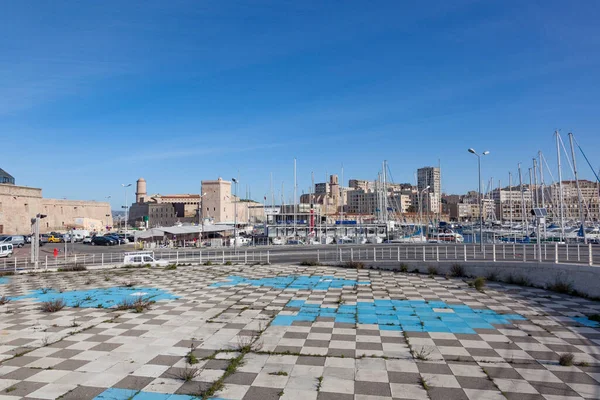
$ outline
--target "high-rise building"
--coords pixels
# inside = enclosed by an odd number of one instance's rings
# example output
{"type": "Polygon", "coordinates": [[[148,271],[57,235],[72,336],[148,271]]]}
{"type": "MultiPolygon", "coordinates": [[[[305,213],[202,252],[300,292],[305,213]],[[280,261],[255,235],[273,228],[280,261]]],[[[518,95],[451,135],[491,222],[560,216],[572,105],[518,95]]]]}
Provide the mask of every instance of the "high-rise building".
{"type": "Polygon", "coordinates": [[[420,193],[429,186],[429,189],[422,194],[423,201],[422,208],[423,212],[428,212],[438,214],[441,210],[441,173],[439,167],[424,167],[417,170],[417,186],[420,193]]]}

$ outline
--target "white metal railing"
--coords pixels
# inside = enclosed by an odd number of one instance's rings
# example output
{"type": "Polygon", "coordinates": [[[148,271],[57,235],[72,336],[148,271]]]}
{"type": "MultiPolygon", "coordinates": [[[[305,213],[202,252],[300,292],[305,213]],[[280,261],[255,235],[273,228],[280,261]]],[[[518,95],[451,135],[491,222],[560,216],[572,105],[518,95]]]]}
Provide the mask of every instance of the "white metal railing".
{"type": "MultiPolygon", "coordinates": [[[[236,252],[232,249],[176,249],[154,250],[155,259],[166,260],[173,263],[192,263],[196,264],[211,263],[224,264],[228,262],[239,264],[270,263],[289,263],[305,261],[333,262],[359,261],[372,263],[383,262],[420,261],[425,262],[447,261],[466,262],[480,261],[493,262],[511,261],[518,262],[572,263],[594,265],[594,260],[600,260],[600,246],[577,244],[546,243],[541,245],[541,249],[533,244],[487,244],[480,249],[479,245],[467,244],[431,244],[421,245],[415,244],[395,245],[355,246],[347,245],[287,246],[265,249],[240,247],[236,252]]],[[[76,266],[97,267],[123,265],[124,253],[71,253],[66,256],[60,255],[55,258],[51,255],[41,257],[37,269],[72,268],[76,266]]],[[[0,270],[16,272],[35,269],[29,257],[0,258],[0,270]]]]}

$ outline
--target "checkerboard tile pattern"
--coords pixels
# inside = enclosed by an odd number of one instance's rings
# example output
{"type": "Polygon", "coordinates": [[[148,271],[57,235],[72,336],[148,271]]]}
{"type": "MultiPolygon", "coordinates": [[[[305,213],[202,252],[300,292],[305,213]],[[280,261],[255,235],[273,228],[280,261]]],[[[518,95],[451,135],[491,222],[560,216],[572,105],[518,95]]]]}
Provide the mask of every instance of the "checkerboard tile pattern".
{"type": "MultiPolygon", "coordinates": [[[[127,269],[15,276],[0,287],[0,294],[15,298],[44,287],[64,291],[125,286],[161,288],[177,296],[178,300],[156,302],[149,310],[139,313],[90,308],[66,308],[54,314],[42,313],[34,298],[14,301],[0,307],[0,399],[99,399],[123,395],[140,400],[153,398],[192,399],[222,379],[223,384],[213,397],[234,400],[301,399],[349,399],[372,400],[413,399],[600,399],[600,328],[582,323],[577,317],[600,313],[600,303],[536,289],[490,283],[482,294],[460,280],[384,271],[285,265],[264,266],[202,266],[180,267],[176,270],[152,269],[127,269]],[[454,310],[469,309],[476,314],[521,315],[522,319],[497,318],[472,333],[450,332],[427,328],[411,330],[391,329],[367,319],[346,320],[322,313],[310,321],[296,320],[287,325],[272,324],[274,317],[298,314],[304,305],[343,312],[369,303],[386,304],[395,302],[424,302],[433,306],[443,304],[454,310]],[[304,276],[303,282],[318,282],[325,276],[345,284],[281,285],[256,284],[276,278],[287,283],[289,276],[304,276]],[[237,347],[260,334],[259,345],[242,357],[242,362],[233,372],[229,365],[240,356],[237,347]],[[573,353],[576,364],[562,367],[557,361],[565,353],[573,353]],[[232,276],[245,278],[237,284],[228,286],[232,276]],[[198,362],[192,365],[187,362],[190,352],[198,362]],[[199,369],[185,380],[190,368],[199,369]]],[[[433,307],[435,313],[447,312],[433,307]]]]}

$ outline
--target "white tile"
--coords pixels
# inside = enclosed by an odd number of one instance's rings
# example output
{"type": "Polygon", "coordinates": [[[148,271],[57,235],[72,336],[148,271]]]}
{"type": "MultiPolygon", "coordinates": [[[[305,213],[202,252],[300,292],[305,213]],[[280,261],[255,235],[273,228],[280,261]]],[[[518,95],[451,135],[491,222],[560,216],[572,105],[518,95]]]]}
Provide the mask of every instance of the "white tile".
{"type": "Polygon", "coordinates": [[[354,380],[342,379],[330,376],[324,376],[321,387],[320,391],[323,392],[341,393],[348,394],[354,394],[354,380]]]}
{"type": "Polygon", "coordinates": [[[424,388],[419,385],[405,384],[401,384],[391,383],[390,386],[393,399],[420,400],[427,400],[430,398],[424,388]]]}

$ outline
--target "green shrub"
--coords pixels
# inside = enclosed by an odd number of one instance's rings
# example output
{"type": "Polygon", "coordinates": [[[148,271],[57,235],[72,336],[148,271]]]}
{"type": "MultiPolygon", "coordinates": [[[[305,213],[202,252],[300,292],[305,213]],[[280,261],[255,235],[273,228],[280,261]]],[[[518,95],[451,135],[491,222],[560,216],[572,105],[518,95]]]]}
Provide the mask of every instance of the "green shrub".
{"type": "Polygon", "coordinates": [[[558,293],[567,294],[571,294],[573,291],[573,286],[572,282],[571,282],[564,280],[557,276],[554,283],[547,285],[547,289],[558,293]]]}
{"type": "Polygon", "coordinates": [[[86,271],[87,269],[86,267],[82,265],[77,264],[73,266],[69,266],[62,268],[58,268],[57,271],[60,272],[71,272],[86,271]]]}
{"type": "Polygon", "coordinates": [[[463,277],[466,275],[464,266],[460,264],[453,264],[450,269],[450,276],[455,277],[463,277]]]}
{"type": "Polygon", "coordinates": [[[485,278],[481,277],[477,277],[473,282],[473,285],[475,289],[481,292],[483,292],[483,290],[485,286],[485,278]]]}
{"type": "Polygon", "coordinates": [[[209,260],[205,262],[202,264],[206,266],[211,266],[213,265],[212,261],[209,260]]]}
{"type": "Polygon", "coordinates": [[[571,353],[565,353],[561,355],[559,359],[559,364],[562,366],[572,366],[574,362],[574,355],[571,353]]]}
{"type": "Polygon", "coordinates": [[[364,267],[365,266],[363,262],[357,261],[348,261],[343,265],[348,268],[363,269],[364,267]]]}
{"type": "Polygon", "coordinates": [[[432,277],[438,274],[438,271],[436,267],[434,266],[428,266],[428,268],[427,270],[429,275],[432,277]]]}
{"type": "Polygon", "coordinates": [[[495,270],[493,271],[491,271],[487,276],[487,280],[493,282],[498,282],[500,279],[498,272],[495,270]]]}
{"type": "Polygon", "coordinates": [[[506,282],[510,284],[518,285],[523,286],[531,286],[531,282],[530,281],[527,277],[520,275],[514,276],[516,275],[510,274],[507,279],[506,282]]]}
{"type": "Polygon", "coordinates": [[[408,265],[404,263],[401,263],[400,266],[400,272],[405,273],[409,272],[408,271],[408,265]]]}
{"type": "Polygon", "coordinates": [[[62,298],[58,298],[58,299],[49,300],[41,303],[41,309],[42,311],[51,313],[59,311],[64,308],[66,304],[62,298]]]}
{"type": "Polygon", "coordinates": [[[302,266],[320,266],[321,264],[321,263],[315,260],[302,260],[299,265],[302,266]]]}

